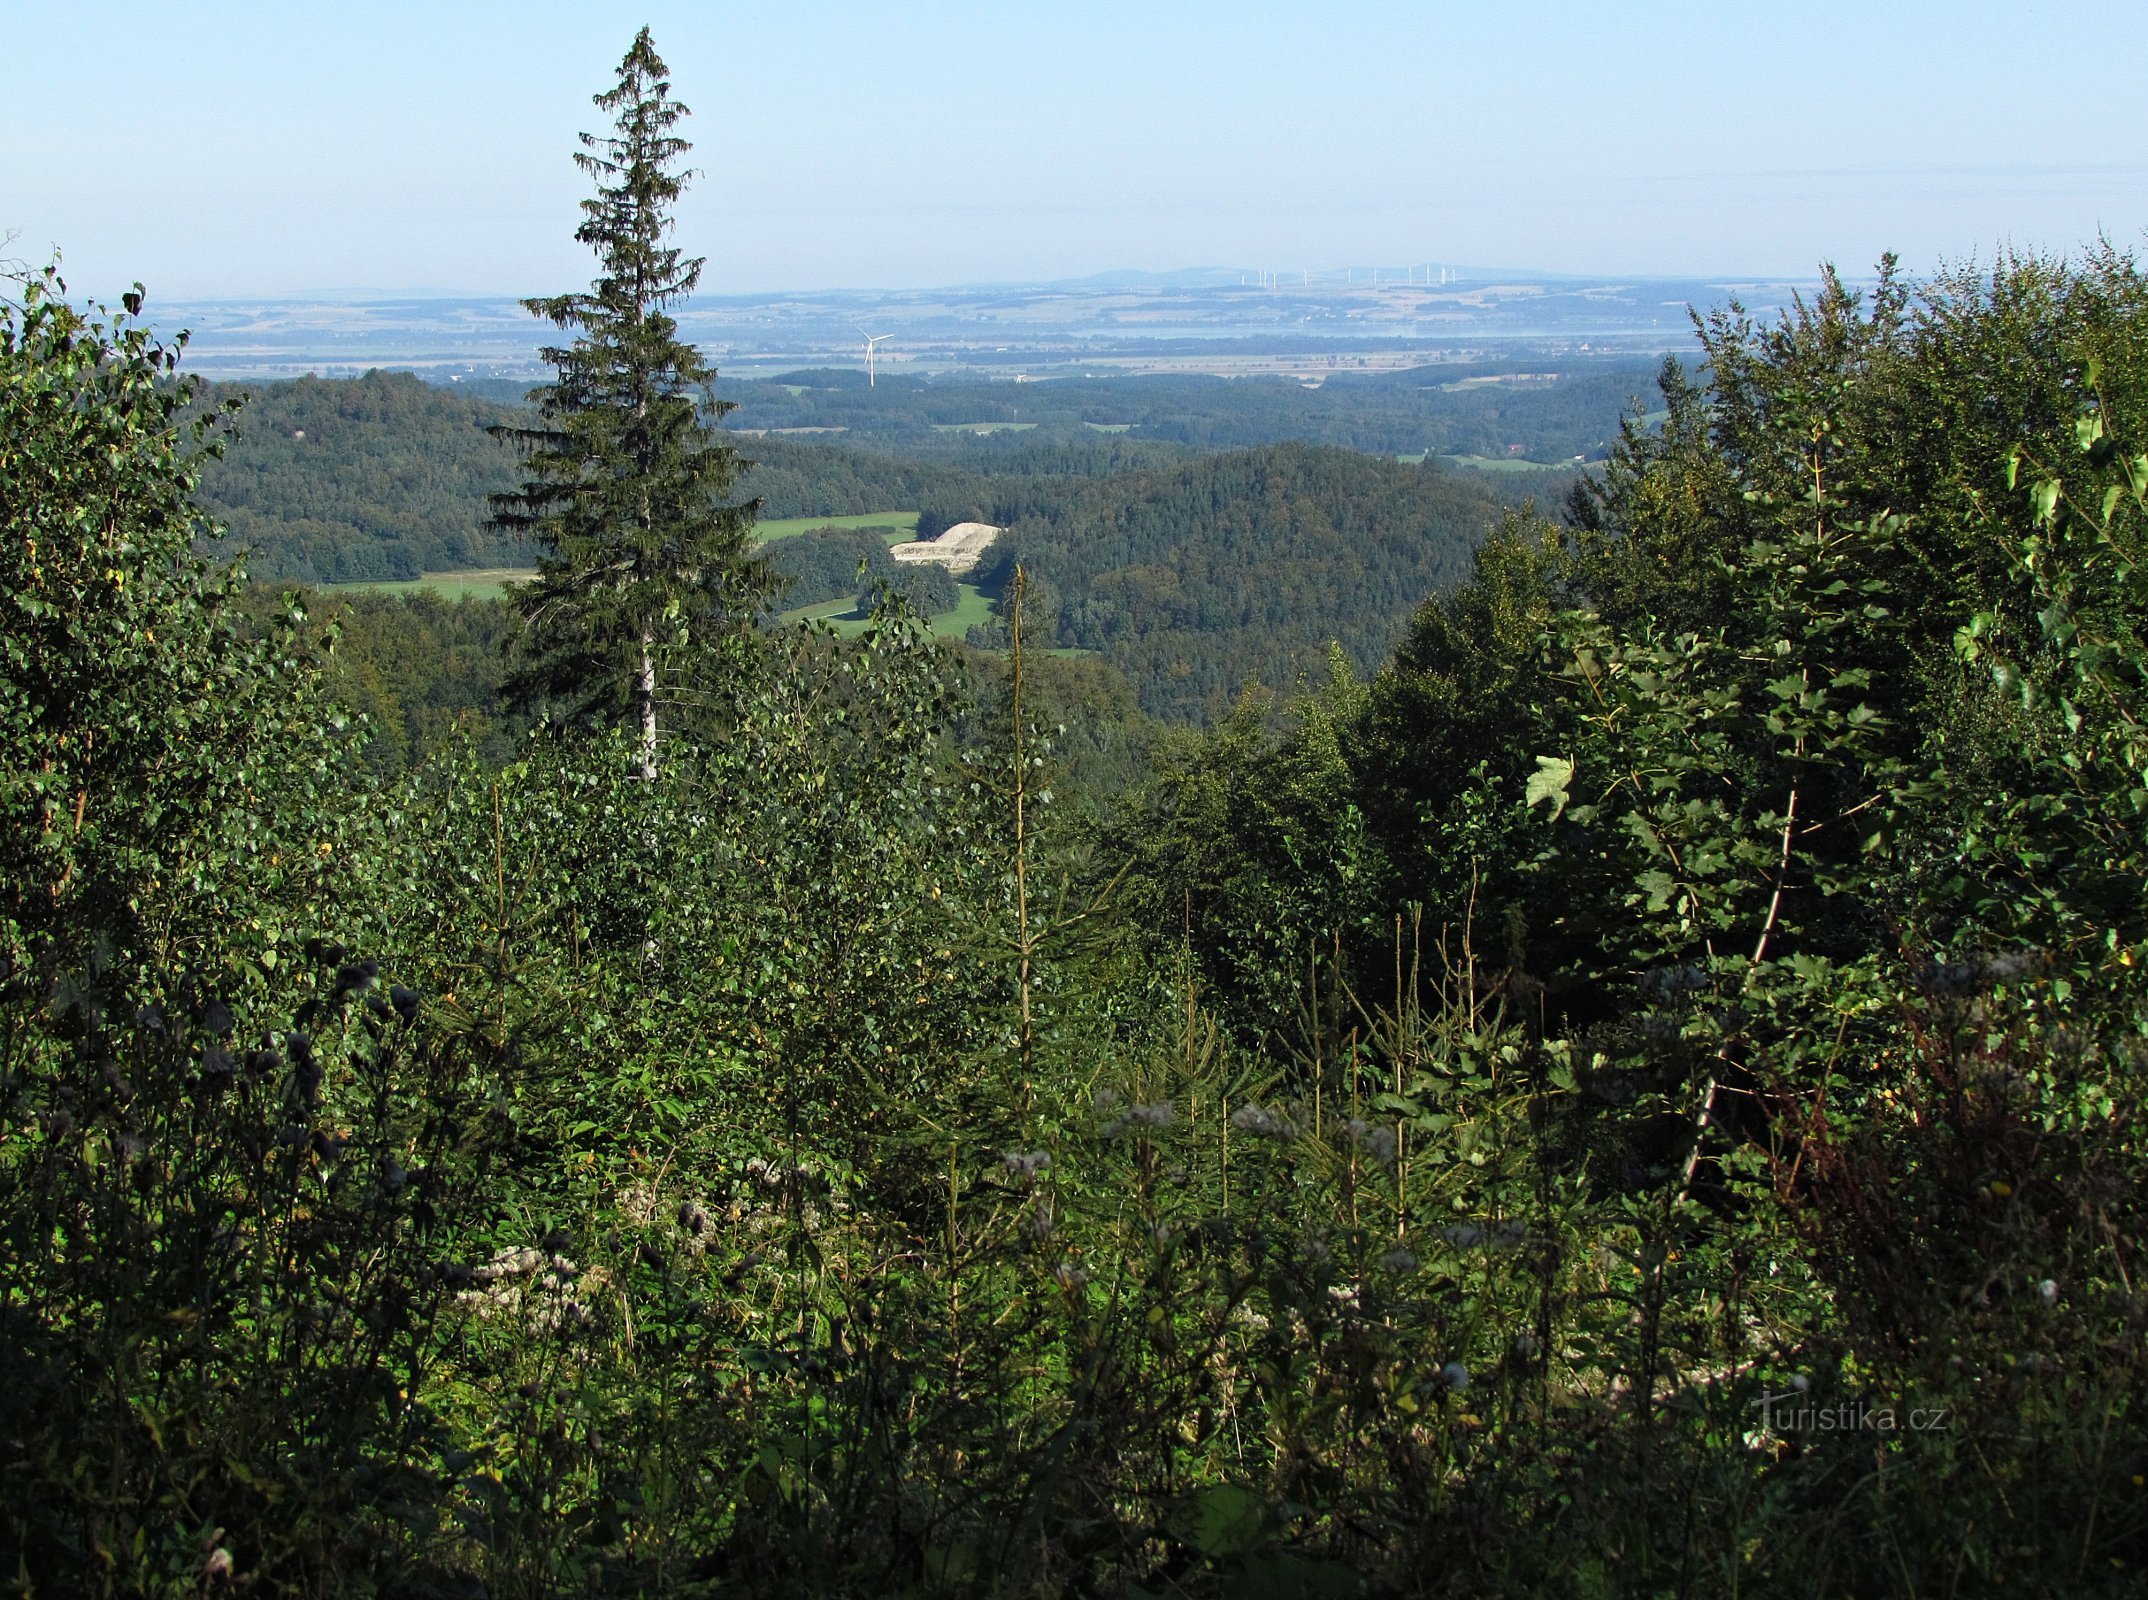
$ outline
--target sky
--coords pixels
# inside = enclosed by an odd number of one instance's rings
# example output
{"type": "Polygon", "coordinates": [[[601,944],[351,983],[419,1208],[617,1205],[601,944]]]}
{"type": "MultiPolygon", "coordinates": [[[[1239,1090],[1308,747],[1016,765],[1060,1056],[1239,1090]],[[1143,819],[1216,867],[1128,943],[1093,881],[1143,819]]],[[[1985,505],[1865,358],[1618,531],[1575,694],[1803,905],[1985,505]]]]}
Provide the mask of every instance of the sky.
{"type": "Polygon", "coordinates": [[[704,288],[725,293],[1057,280],[1117,269],[1311,269],[1431,263],[1609,276],[1806,277],[1824,260],[1860,274],[1888,249],[1918,272],[2015,248],[2074,250],[2099,236],[2139,244],[2148,225],[2148,35],[2134,3],[1865,0],[1858,4],[1553,0],[1054,0],[612,4],[610,0],[362,0],[331,6],[213,0],[0,0],[0,239],[0,255],[40,264],[57,248],[76,291],[111,296],[137,278],[169,298],[544,294],[587,281],[591,258],[571,237],[586,184],[570,157],[637,26],[649,24],[690,118],[697,181],[678,208],[679,243],[708,259],[704,288]]]}

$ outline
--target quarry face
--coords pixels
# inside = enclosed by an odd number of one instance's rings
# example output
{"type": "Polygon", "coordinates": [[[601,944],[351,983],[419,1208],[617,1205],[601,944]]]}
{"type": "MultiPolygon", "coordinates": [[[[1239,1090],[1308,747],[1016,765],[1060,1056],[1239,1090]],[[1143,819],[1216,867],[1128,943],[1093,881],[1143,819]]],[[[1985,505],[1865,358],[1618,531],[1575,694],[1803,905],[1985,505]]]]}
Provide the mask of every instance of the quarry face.
{"type": "Polygon", "coordinates": [[[980,522],[963,522],[949,527],[936,538],[891,546],[890,555],[898,562],[940,564],[956,575],[964,574],[975,568],[985,552],[1003,530],[997,526],[980,522]]]}

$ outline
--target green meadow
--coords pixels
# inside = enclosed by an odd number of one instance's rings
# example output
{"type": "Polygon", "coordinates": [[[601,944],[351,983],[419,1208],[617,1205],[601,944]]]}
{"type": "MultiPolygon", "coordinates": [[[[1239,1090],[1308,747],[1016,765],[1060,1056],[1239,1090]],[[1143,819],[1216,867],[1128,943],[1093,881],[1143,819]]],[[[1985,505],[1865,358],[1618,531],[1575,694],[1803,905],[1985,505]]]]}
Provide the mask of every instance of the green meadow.
{"type": "MultiPolygon", "coordinates": [[[[963,640],[972,626],[988,623],[992,619],[991,598],[975,585],[959,584],[961,599],[956,607],[925,619],[930,632],[936,639],[958,642],[963,640]]],[[[843,598],[782,612],[778,619],[786,623],[827,622],[842,636],[851,637],[863,633],[869,621],[857,613],[853,599],[843,598]]]]}
{"type": "Polygon", "coordinates": [[[765,519],[756,524],[751,537],[758,544],[828,528],[890,527],[902,530],[903,538],[887,540],[891,544],[905,542],[914,535],[920,513],[913,511],[893,511],[854,515],[818,516],[765,519]]]}
{"type": "MultiPolygon", "coordinates": [[[[323,586],[329,589],[356,590],[399,595],[430,593],[449,599],[504,599],[509,585],[529,581],[535,574],[534,568],[494,568],[429,572],[417,579],[350,582],[323,586]]],[[[767,519],[756,524],[752,536],[756,545],[825,528],[883,528],[894,530],[886,540],[891,546],[913,538],[920,513],[912,511],[767,519]]]]}
{"type": "Polygon", "coordinates": [[[532,568],[490,568],[429,573],[415,580],[363,581],[323,586],[330,590],[359,590],[388,594],[408,595],[424,592],[450,599],[467,598],[489,600],[505,598],[509,585],[526,582],[536,575],[532,568]]]}
{"type": "MultiPolygon", "coordinates": [[[[1576,462],[1550,463],[1513,457],[1488,457],[1464,455],[1446,455],[1441,458],[1452,465],[1479,471],[1495,473],[1533,473],[1574,468],[1576,462]]],[[[1401,457],[1397,459],[1422,461],[1423,456],[1401,457]]]]}

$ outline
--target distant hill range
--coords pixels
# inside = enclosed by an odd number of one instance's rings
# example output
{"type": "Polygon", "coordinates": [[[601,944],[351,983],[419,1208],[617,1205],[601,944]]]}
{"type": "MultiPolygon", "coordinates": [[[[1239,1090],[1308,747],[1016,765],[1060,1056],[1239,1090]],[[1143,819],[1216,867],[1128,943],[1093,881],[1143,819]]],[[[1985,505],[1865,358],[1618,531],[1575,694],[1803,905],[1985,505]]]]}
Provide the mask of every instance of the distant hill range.
{"type": "MultiPolygon", "coordinates": [[[[861,325],[892,336],[879,353],[879,372],[974,370],[1027,374],[1089,371],[1274,372],[1317,377],[1316,357],[1384,358],[1388,364],[1661,353],[1690,346],[1688,308],[1709,309],[1735,298],[1764,315],[1807,286],[1791,281],[1571,277],[1426,265],[1329,269],[1213,268],[1174,272],[1110,272],[1068,282],[889,291],[828,291],[700,295],[678,312],[682,330],[733,376],[807,365],[864,366],[861,325]]],[[[467,378],[536,376],[545,329],[511,297],[378,297],[150,302],[151,319],[168,331],[193,330],[189,359],[198,371],[221,377],[349,376],[380,366],[467,378]]]]}

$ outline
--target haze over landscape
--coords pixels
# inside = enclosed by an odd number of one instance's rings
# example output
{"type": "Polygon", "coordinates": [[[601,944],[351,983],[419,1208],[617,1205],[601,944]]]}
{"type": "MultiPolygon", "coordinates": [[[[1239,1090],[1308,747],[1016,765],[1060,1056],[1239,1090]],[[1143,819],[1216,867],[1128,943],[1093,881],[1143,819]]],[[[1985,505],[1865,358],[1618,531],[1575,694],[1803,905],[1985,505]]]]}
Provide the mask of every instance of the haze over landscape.
{"type": "Polygon", "coordinates": [[[2148,1572],[2148,271],[2148,32],[2121,6],[1288,3],[881,4],[0,5],[0,1595],[306,1600],[1713,1600],[2138,1600],[2148,1572]]]}
{"type": "Polygon", "coordinates": [[[2148,166],[2148,114],[2129,96],[2054,96],[2093,38],[2098,71],[2124,76],[2141,51],[2131,7],[2091,0],[2054,28],[1990,0],[1764,7],[1542,0],[1520,5],[1195,3],[1178,6],[829,3],[807,7],[379,3],[345,9],[217,2],[181,8],[92,0],[68,8],[69,27],[16,27],[0,60],[0,124],[10,152],[0,222],[32,260],[61,245],[81,286],[111,292],[140,276],[160,299],[522,295],[581,274],[582,257],[556,224],[581,194],[565,153],[586,123],[587,71],[623,29],[650,22],[696,114],[698,183],[678,212],[682,242],[709,259],[709,294],[1052,282],[1117,270],[1319,271],[1443,262],[1495,278],[1522,272],[1709,279],[1808,278],[1823,258],[1860,273],[1890,249],[1919,272],[2000,246],[2071,248],[2104,228],[2131,233],[2148,166]],[[88,94],[74,39],[101,41],[88,94]]]}

